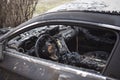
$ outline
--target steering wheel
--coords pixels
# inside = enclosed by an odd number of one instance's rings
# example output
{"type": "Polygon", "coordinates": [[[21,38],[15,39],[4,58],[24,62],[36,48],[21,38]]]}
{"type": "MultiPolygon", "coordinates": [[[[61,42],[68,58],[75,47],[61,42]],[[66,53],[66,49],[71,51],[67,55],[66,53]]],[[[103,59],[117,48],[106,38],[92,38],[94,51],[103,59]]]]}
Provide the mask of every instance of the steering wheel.
{"type": "Polygon", "coordinates": [[[57,45],[56,39],[48,34],[43,34],[39,37],[38,38],[35,45],[35,53],[37,57],[42,57],[40,58],[48,59],[56,61],[58,60],[58,58],[57,54],[59,53],[59,49],[57,45]]]}

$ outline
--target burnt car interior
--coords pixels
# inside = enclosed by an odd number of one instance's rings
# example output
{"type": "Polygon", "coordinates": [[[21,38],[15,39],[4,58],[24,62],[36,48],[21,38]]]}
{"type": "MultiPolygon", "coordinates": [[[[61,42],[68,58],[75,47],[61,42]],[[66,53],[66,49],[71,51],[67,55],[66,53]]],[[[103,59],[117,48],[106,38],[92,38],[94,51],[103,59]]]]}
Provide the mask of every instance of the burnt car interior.
{"type": "Polygon", "coordinates": [[[85,70],[90,70],[98,73],[102,73],[103,69],[106,67],[107,61],[116,42],[117,38],[116,33],[115,34],[112,30],[108,30],[104,28],[91,27],[83,26],[65,25],[48,25],[41,27],[30,30],[21,34],[12,39],[8,42],[8,47],[9,47],[16,50],[17,51],[22,53],[28,55],[39,58],[41,58],[53,61],[59,63],[65,64],[77,67],[87,69],[85,70]]]}

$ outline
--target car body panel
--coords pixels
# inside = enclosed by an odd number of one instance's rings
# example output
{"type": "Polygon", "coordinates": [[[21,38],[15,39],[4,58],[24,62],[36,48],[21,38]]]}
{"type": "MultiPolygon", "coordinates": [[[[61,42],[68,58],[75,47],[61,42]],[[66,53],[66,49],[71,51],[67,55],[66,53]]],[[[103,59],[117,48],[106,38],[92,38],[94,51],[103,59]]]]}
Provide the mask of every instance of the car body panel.
{"type": "Polygon", "coordinates": [[[9,51],[4,55],[6,56],[4,61],[0,63],[0,66],[3,68],[5,68],[9,70],[25,77],[27,77],[33,80],[40,80],[38,79],[47,80],[61,80],[66,79],[71,80],[75,79],[73,80],[103,80],[110,79],[99,75],[90,73],[85,71],[83,71],[75,67],[74,68],[66,65],[55,63],[51,61],[41,59],[37,59],[20,53],[14,53],[14,51],[12,51],[13,53],[8,52],[11,50],[7,50],[9,51]]]}

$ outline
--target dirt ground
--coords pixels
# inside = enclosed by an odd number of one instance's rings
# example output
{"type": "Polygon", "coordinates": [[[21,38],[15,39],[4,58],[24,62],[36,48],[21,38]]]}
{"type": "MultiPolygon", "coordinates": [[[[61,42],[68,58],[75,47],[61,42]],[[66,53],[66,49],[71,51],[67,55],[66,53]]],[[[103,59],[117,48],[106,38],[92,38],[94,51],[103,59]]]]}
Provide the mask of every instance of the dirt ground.
{"type": "Polygon", "coordinates": [[[116,11],[120,12],[120,1],[118,0],[39,0],[38,4],[36,8],[35,14],[34,15],[42,14],[43,13],[49,11],[47,12],[57,11],[63,9],[63,10],[65,9],[70,10],[74,9],[75,11],[75,9],[79,10],[77,9],[82,10],[86,10],[86,9],[88,10],[89,9],[103,11],[109,11],[113,12],[111,11],[116,11]]]}
{"type": "Polygon", "coordinates": [[[53,8],[68,2],[72,1],[74,0],[37,0],[39,1],[36,7],[36,12],[35,10],[34,16],[41,14],[53,8]]]}
{"type": "Polygon", "coordinates": [[[61,10],[87,10],[102,11],[108,11],[112,12],[115,11],[120,12],[120,1],[118,0],[74,0],[70,2],[70,3],[59,6],[54,8],[48,11],[51,12],[61,10]]]}

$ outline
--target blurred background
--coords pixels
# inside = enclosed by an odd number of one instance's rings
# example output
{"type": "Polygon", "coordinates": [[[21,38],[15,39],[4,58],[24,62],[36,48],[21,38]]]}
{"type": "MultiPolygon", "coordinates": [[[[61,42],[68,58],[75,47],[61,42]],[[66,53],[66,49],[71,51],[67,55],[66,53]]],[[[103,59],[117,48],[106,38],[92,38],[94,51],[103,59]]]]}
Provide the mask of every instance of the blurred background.
{"type": "Polygon", "coordinates": [[[33,17],[37,16],[44,13],[49,12],[64,10],[87,10],[102,11],[117,12],[115,11],[120,12],[120,1],[118,0],[0,0],[0,28],[13,27],[15,27],[20,24],[32,18],[33,17]]]}
{"type": "Polygon", "coordinates": [[[72,0],[0,0],[0,28],[13,27],[15,27],[20,24],[30,19],[34,16],[40,15],[41,14],[47,11],[48,10],[60,5],[70,1],[72,0]]]}

